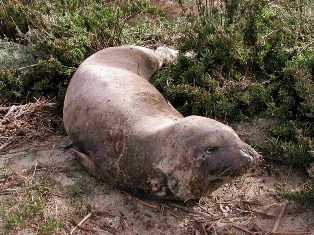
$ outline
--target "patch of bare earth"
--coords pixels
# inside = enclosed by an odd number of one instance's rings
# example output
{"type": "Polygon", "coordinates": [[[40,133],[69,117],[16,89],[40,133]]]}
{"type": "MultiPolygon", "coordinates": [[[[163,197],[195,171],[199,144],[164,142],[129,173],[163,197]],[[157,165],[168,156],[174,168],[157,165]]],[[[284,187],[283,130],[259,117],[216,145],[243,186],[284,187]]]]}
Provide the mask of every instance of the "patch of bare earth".
{"type": "MultiPolygon", "coordinates": [[[[46,108],[36,110],[29,108],[14,113],[9,122],[2,123],[8,114],[4,114],[0,117],[4,133],[11,133],[13,141],[2,148],[0,158],[0,234],[178,234],[314,234],[314,210],[292,202],[288,202],[280,196],[282,191],[287,188],[294,189],[301,189],[307,178],[291,168],[272,165],[263,165],[250,174],[235,179],[230,183],[223,186],[212,194],[202,198],[198,201],[190,201],[185,203],[154,201],[146,199],[140,199],[111,188],[103,182],[96,179],[88,174],[78,161],[70,153],[70,141],[66,136],[54,135],[53,128],[43,124],[53,117],[46,108]],[[20,137],[21,122],[27,131],[20,137]],[[22,112],[24,116],[15,116],[22,112]],[[37,119],[38,127],[33,121],[37,119]],[[42,130],[52,130],[47,132],[42,130]]],[[[234,128],[239,131],[241,136],[249,138],[250,134],[257,132],[266,123],[258,121],[255,125],[241,125],[234,128]]],[[[46,107],[46,103],[35,107],[46,107]]],[[[5,144],[2,139],[1,145],[5,144]]]]}

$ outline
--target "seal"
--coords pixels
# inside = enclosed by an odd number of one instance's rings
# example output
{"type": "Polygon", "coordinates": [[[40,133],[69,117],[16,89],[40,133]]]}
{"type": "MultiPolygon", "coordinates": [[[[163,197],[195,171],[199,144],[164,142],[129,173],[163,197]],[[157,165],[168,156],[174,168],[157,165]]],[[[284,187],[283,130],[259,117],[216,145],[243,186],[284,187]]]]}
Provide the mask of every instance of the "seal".
{"type": "Polygon", "coordinates": [[[131,46],[123,46],[104,49],[87,58],[79,67],[70,82],[65,96],[63,118],[66,131],[74,143],[82,153],[77,154],[78,158],[92,175],[119,189],[135,195],[166,199],[196,199],[211,192],[234,176],[242,174],[249,168],[255,165],[259,156],[250,146],[241,141],[233,129],[215,120],[199,116],[192,116],[184,117],[174,108],[170,105],[154,86],[149,83],[150,77],[165,63],[175,59],[176,52],[165,47],[159,48],[155,51],[143,47],[131,46]]]}

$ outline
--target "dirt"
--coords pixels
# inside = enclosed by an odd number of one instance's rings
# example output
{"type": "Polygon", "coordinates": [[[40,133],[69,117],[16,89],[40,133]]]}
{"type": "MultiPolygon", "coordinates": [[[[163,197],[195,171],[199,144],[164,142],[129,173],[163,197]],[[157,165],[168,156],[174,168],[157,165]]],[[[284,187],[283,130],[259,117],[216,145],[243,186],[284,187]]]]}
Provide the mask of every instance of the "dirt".
{"type": "Polygon", "coordinates": [[[283,189],[300,189],[307,178],[292,169],[280,166],[270,165],[262,165],[252,173],[236,179],[220,188],[212,194],[197,201],[184,202],[171,202],[153,201],[146,199],[140,199],[119,191],[110,188],[104,183],[90,176],[75,158],[71,154],[70,142],[66,136],[52,138],[36,146],[28,146],[28,148],[12,150],[0,157],[0,217],[0,231],[4,234],[67,234],[87,215],[91,215],[82,226],[72,234],[270,234],[283,207],[287,204],[277,231],[309,232],[304,234],[314,234],[314,210],[292,202],[288,202],[280,196],[283,189]],[[27,222],[18,224],[12,222],[12,215],[22,216],[23,202],[27,195],[35,195],[36,190],[42,192],[43,207],[32,216],[22,218],[27,222]],[[47,189],[39,189],[33,186],[43,182],[49,182],[47,189]],[[49,218],[56,222],[55,226],[49,227],[49,218]],[[43,232],[42,228],[50,228],[43,232]]]}

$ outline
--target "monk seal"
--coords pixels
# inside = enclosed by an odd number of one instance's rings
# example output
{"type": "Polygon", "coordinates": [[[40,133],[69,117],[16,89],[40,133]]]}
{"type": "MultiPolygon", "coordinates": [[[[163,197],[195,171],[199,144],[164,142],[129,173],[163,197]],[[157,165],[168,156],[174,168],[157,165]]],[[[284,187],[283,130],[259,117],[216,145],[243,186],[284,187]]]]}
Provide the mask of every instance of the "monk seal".
{"type": "Polygon", "coordinates": [[[74,143],[83,154],[77,154],[82,163],[94,176],[119,189],[135,195],[167,199],[185,199],[197,198],[216,189],[233,175],[239,175],[255,164],[258,154],[248,145],[241,141],[233,129],[215,120],[199,116],[192,116],[184,117],[164,99],[155,87],[148,82],[149,78],[166,62],[172,61],[175,56],[174,51],[166,48],[160,48],[155,51],[143,47],[131,46],[122,46],[104,49],[87,58],[79,67],[70,82],[65,96],[63,120],[66,131],[74,143]]]}

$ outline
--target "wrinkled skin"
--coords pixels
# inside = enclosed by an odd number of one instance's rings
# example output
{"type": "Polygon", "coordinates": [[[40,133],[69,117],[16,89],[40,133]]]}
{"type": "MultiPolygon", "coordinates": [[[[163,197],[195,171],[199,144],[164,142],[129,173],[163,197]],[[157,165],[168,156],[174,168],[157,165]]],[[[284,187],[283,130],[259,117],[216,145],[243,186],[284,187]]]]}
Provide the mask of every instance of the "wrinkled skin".
{"type": "Polygon", "coordinates": [[[234,131],[229,127],[219,122],[205,117],[195,116],[184,117],[168,103],[164,98],[148,81],[152,74],[160,68],[161,64],[167,60],[164,55],[145,48],[132,46],[108,48],[98,52],[87,59],[82,63],[72,78],[67,91],[64,106],[64,123],[66,131],[72,140],[85,155],[79,155],[82,163],[94,176],[119,189],[137,195],[168,199],[185,199],[197,198],[214,190],[232,176],[241,174],[256,163],[259,158],[258,154],[249,146],[240,140],[234,131]]]}

